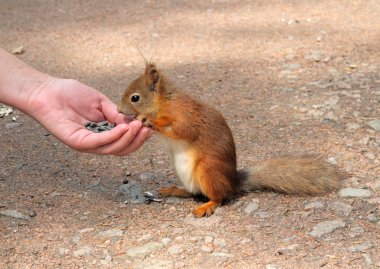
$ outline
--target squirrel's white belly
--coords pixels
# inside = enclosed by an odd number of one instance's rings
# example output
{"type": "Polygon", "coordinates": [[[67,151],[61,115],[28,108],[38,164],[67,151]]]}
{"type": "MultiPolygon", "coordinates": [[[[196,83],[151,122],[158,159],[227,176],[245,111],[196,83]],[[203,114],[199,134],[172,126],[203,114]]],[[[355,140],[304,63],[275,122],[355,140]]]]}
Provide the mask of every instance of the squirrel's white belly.
{"type": "Polygon", "coordinates": [[[176,171],[178,177],[181,181],[187,191],[191,193],[196,194],[201,192],[200,187],[198,184],[197,180],[193,180],[193,171],[195,160],[195,156],[189,145],[186,141],[176,140],[171,139],[163,136],[163,139],[166,143],[176,171]]]}

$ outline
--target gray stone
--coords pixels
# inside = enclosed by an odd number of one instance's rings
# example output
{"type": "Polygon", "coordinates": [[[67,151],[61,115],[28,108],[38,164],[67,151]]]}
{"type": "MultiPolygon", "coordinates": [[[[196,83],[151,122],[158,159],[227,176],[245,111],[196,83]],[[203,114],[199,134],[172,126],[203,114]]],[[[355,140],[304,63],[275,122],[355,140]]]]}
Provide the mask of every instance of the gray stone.
{"type": "Polygon", "coordinates": [[[354,208],[350,205],[340,201],[334,201],[330,206],[330,207],[337,215],[344,216],[349,216],[349,215],[353,209],[354,208]]]}
{"type": "Polygon", "coordinates": [[[172,245],[172,246],[168,248],[168,252],[172,255],[179,255],[183,253],[184,251],[182,246],[180,245],[172,245]]]}
{"type": "Polygon", "coordinates": [[[7,209],[9,210],[4,210],[0,211],[0,215],[14,218],[19,219],[26,220],[30,221],[31,219],[30,217],[21,213],[16,210],[7,209]]]}
{"type": "Polygon", "coordinates": [[[86,228],[79,230],[79,233],[86,233],[91,232],[95,230],[94,228],[90,227],[91,228],[86,228]]]}
{"type": "Polygon", "coordinates": [[[315,110],[316,109],[313,109],[309,110],[307,114],[310,116],[317,118],[322,117],[324,113],[323,111],[315,110]]]}
{"type": "Polygon", "coordinates": [[[364,252],[366,250],[370,249],[374,247],[374,244],[371,242],[365,242],[354,246],[352,246],[348,248],[349,252],[353,253],[358,252],[364,252]]]}
{"type": "Polygon", "coordinates": [[[373,263],[372,259],[370,255],[366,253],[364,253],[362,254],[364,259],[367,266],[371,266],[373,263]]]}
{"type": "Polygon", "coordinates": [[[102,259],[100,261],[102,265],[108,265],[112,263],[112,256],[108,255],[107,255],[102,259]]]}
{"type": "Polygon", "coordinates": [[[216,258],[221,262],[226,262],[230,259],[234,257],[232,254],[221,252],[215,252],[210,255],[216,258]]]}
{"type": "Polygon", "coordinates": [[[367,218],[370,222],[375,223],[379,221],[379,218],[376,213],[372,213],[368,215],[367,218]]]}
{"type": "Polygon", "coordinates": [[[352,188],[343,188],[338,193],[340,197],[347,198],[367,198],[371,197],[372,194],[370,190],[366,189],[352,188]]]}
{"type": "Polygon", "coordinates": [[[226,246],[226,240],[222,238],[215,238],[214,241],[214,245],[218,246],[218,247],[222,248],[226,246]]]}
{"type": "Polygon", "coordinates": [[[308,60],[314,61],[316,62],[320,62],[323,58],[323,52],[319,50],[315,50],[310,53],[306,55],[305,54],[305,59],[308,60]]]}
{"type": "Polygon", "coordinates": [[[337,159],[335,157],[331,157],[329,158],[328,158],[327,162],[332,163],[330,164],[336,165],[337,163],[337,159]]]}
{"type": "Polygon", "coordinates": [[[347,129],[352,130],[356,130],[360,128],[361,127],[360,124],[356,123],[349,123],[346,125],[347,129]]]}
{"type": "Polygon", "coordinates": [[[137,240],[140,241],[147,241],[151,240],[153,236],[151,235],[153,234],[148,233],[143,235],[137,240]]]}
{"type": "Polygon", "coordinates": [[[149,172],[143,172],[145,173],[141,173],[139,176],[140,180],[145,181],[150,181],[155,179],[156,177],[157,176],[153,173],[149,172]]]}
{"type": "Polygon", "coordinates": [[[201,250],[208,253],[211,253],[213,250],[210,246],[206,245],[202,245],[201,250]]]}
{"type": "Polygon", "coordinates": [[[92,254],[93,250],[90,246],[86,245],[87,246],[83,246],[83,247],[78,249],[73,252],[73,256],[77,257],[90,256],[92,254]]]}
{"type": "Polygon", "coordinates": [[[142,187],[140,183],[134,180],[132,180],[125,184],[120,185],[119,190],[119,192],[125,195],[125,198],[126,202],[135,203],[144,203],[146,199],[145,198],[144,193],[142,187]]]}
{"type": "Polygon", "coordinates": [[[252,242],[252,239],[248,238],[245,238],[241,240],[240,243],[242,244],[246,244],[252,242]]]}
{"type": "Polygon", "coordinates": [[[205,245],[206,244],[209,244],[213,242],[214,238],[211,236],[206,236],[204,240],[205,245]]]}
{"type": "Polygon", "coordinates": [[[75,245],[79,243],[81,238],[80,235],[75,235],[75,236],[71,238],[70,242],[75,245]]]}
{"type": "Polygon", "coordinates": [[[351,227],[348,233],[348,235],[352,238],[354,238],[361,235],[365,233],[365,229],[361,226],[355,226],[351,227]]]}
{"type": "Polygon", "coordinates": [[[103,256],[102,254],[103,258],[100,261],[101,264],[104,265],[109,265],[111,264],[113,259],[108,250],[109,249],[105,249],[104,251],[103,249],[103,256]]]}
{"type": "Polygon", "coordinates": [[[329,107],[333,107],[336,106],[339,102],[339,96],[335,95],[333,96],[331,96],[328,100],[324,102],[325,104],[331,106],[329,107]]]}
{"type": "Polygon", "coordinates": [[[166,246],[167,245],[172,242],[172,239],[167,237],[161,239],[161,243],[166,246]]]}
{"type": "Polygon", "coordinates": [[[324,117],[325,120],[328,120],[337,122],[339,119],[334,113],[334,112],[331,111],[327,113],[324,117]]]}
{"type": "Polygon", "coordinates": [[[116,236],[120,237],[124,235],[124,231],[123,231],[119,229],[108,229],[110,230],[106,230],[99,232],[97,236],[100,237],[112,237],[116,236]]]}
{"type": "Polygon", "coordinates": [[[267,218],[271,216],[271,215],[268,211],[264,211],[260,210],[261,211],[258,211],[254,214],[260,218],[267,218]]]}
{"type": "Polygon", "coordinates": [[[339,220],[336,220],[332,221],[325,221],[321,222],[314,226],[312,230],[309,234],[310,235],[314,237],[321,237],[324,235],[329,234],[336,230],[336,229],[343,228],[347,225],[346,224],[344,221],[339,220]]]}
{"type": "Polygon", "coordinates": [[[351,85],[343,81],[340,81],[336,83],[336,87],[340,89],[351,89],[351,85]]]}
{"type": "Polygon", "coordinates": [[[216,257],[231,258],[233,257],[233,255],[228,253],[218,252],[214,252],[216,253],[212,253],[212,256],[216,257]]]}
{"type": "Polygon", "coordinates": [[[244,210],[245,213],[249,215],[250,214],[257,210],[259,208],[259,204],[255,202],[250,202],[246,207],[244,210]]]}
{"type": "Polygon", "coordinates": [[[368,145],[368,144],[370,141],[370,136],[366,136],[364,137],[358,141],[359,144],[368,145]]]}
{"type": "Polygon", "coordinates": [[[281,268],[277,265],[273,264],[267,264],[265,267],[265,269],[279,269],[281,268]]]}
{"type": "Polygon", "coordinates": [[[321,89],[326,89],[331,87],[334,85],[330,82],[324,82],[326,83],[321,82],[323,83],[318,83],[316,86],[321,89]]]}
{"type": "Polygon", "coordinates": [[[146,256],[148,254],[163,248],[164,246],[162,243],[158,242],[150,242],[141,246],[135,247],[128,249],[127,254],[129,256],[132,258],[142,258],[146,256]]]}
{"type": "Polygon", "coordinates": [[[69,249],[60,247],[58,252],[60,256],[64,256],[68,254],[70,250],[69,249]]]}
{"type": "Polygon", "coordinates": [[[5,128],[10,129],[18,127],[24,124],[20,122],[9,122],[11,123],[6,123],[5,126],[5,128]]]}
{"type": "Polygon", "coordinates": [[[380,119],[373,119],[375,120],[368,121],[367,124],[373,129],[377,131],[380,131],[380,119]]]}
{"type": "Polygon", "coordinates": [[[294,63],[287,63],[289,64],[285,64],[284,63],[283,68],[291,70],[296,70],[300,68],[301,67],[300,64],[294,63]]]}
{"type": "Polygon", "coordinates": [[[324,208],[325,204],[323,202],[317,201],[312,201],[308,203],[303,207],[306,209],[319,209],[324,208]]]}

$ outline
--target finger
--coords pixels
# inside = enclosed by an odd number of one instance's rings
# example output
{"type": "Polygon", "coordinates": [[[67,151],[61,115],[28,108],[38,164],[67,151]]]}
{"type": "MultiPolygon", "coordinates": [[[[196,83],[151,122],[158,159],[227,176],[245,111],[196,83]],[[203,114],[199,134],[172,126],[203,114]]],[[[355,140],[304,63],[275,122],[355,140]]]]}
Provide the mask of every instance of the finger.
{"type": "Polygon", "coordinates": [[[120,156],[124,156],[129,154],[135,151],[143,145],[146,140],[150,137],[151,133],[151,131],[147,128],[142,128],[138,133],[133,141],[125,148],[121,151],[115,154],[115,155],[120,156]]]}
{"type": "Polygon", "coordinates": [[[101,103],[101,108],[104,115],[106,119],[110,122],[119,124],[124,123],[128,123],[128,121],[126,117],[117,111],[117,106],[107,97],[103,95],[100,97],[102,98],[101,103]]]}
{"type": "Polygon", "coordinates": [[[78,144],[78,149],[89,151],[96,153],[97,149],[104,146],[114,142],[121,138],[124,134],[128,133],[129,128],[131,127],[126,124],[122,124],[118,125],[109,131],[98,133],[93,133],[89,131],[89,135],[88,133],[83,139],[82,138],[78,144]]]}
{"type": "Polygon", "coordinates": [[[115,155],[122,150],[127,146],[132,143],[138,133],[142,127],[142,123],[138,121],[135,121],[130,124],[129,125],[129,130],[124,134],[116,140],[106,145],[101,146],[96,150],[101,154],[110,154],[115,155]]]}

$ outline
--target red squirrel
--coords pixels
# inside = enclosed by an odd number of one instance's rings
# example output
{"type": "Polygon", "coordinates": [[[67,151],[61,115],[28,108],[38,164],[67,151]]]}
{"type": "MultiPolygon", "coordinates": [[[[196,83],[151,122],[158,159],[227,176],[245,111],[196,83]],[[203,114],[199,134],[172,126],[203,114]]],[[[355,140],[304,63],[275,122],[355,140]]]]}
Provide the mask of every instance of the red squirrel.
{"type": "Polygon", "coordinates": [[[119,112],[129,116],[133,116],[157,132],[166,143],[176,171],[177,177],[182,181],[184,188],[173,186],[158,190],[162,196],[190,197],[194,195],[201,194],[207,197],[209,201],[195,208],[192,213],[199,218],[212,215],[214,211],[223,201],[233,197],[240,192],[261,189],[267,189],[290,194],[319,194],[337,188],[341,175],[334,166],[324,161],[321,157],[313,156],[279,158],[260,162],[246,169],[238,170],[237,166],[235,145],[232,133],[221,113],[209,105],[196,99],[179,89],[152,63],[147,63],[144,73],[132,82],[125,91],[118,107],[119,112]]]}

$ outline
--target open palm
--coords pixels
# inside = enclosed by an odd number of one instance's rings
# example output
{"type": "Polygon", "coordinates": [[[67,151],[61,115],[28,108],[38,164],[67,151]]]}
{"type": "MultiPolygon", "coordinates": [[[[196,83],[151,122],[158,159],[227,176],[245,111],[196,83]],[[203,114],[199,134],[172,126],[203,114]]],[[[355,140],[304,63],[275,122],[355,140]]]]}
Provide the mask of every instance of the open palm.
{"type": "Polygon", "coordinates": [[[94,89],[83,84],[78,81],[69,79],[58,79],[54,78],[43,85],[35,94],[28,110],[32,110],[31,115],[60,140],[72,148],[80,151],[101,154],[125,155],[139,148],[150,135],[151,131],[141,125],[141,122],[137,121],[128,122],[124,116],[117,112],[116,105],[111,102],[107,97],[94,89]],[[104,120],[117,124],[117,126],[111,130],[100,133],[94,133],[86,129],[83,125],[89,121],[98,122],[104,120]]]}

